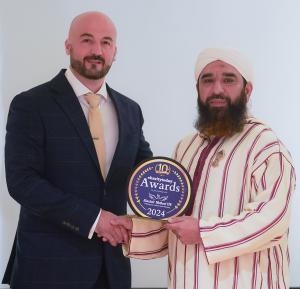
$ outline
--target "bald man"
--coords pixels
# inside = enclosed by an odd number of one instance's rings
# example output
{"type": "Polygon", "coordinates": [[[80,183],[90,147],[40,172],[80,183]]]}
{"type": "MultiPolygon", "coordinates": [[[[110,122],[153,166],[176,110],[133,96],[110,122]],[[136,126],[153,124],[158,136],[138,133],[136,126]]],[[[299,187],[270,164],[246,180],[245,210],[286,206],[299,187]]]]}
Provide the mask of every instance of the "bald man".
{"type": "Polygon", "coordinates": [[[210,48],[201,52],[197,60],[195,72],[199,114],[196,123],[197,131],[182,139],[176,147],[173,157],[189,171],[193,181],[194,200],[191,215],[170,219],[167,225],[135,218],[131,221],[124,217],[119,217],[118,221],[114,220],[114,224],[122,224],[133,225],[131,240],[124,250],[129,257],[147,259],[155,258],[168,254],[169,260],[168,265],[169,289],[250,289],[289,288],[289,270],[288,233],[291,205],[291,198],[295,185],[295,173],[290,154],[270,127],[247,113],[247,103],[252,92],[253,82],[253,72],[247,60],[239,53],[230,49],[216,49],[210,48]]]}
{"type": "Polygon", "coordinates": [[[128,233],[126,227],[111,225],[111,220],[118,215],[126,214],[126,205],[127,199],[126,184],[129,173],[138,162],[153,155],[143,135],[143,116],[138,104],[113,89],[106,83],[105,78],[116,56],[116,28],[110,18],[99,12],[87,12],[76,17],[71,23],[68,37],[65,43],[66,54],[70,56],[70,68],[62,70],[50,81],[17,95],[12,101],[8,115],[5,156],[7,183],[10,195],[21,205],[21,209],[15,242],[3,282],[15,289],[127,289],[131,288],[130,262],[123,255],[119,243],[127,242],[128,233]]]}

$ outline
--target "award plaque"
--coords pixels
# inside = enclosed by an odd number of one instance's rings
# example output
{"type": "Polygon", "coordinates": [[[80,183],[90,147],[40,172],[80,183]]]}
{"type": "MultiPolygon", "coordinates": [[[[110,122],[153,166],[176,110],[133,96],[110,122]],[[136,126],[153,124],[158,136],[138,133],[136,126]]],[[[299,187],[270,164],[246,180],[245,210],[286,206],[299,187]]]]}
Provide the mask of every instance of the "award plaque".
{"type": "Polygon", "coordinates": [[[137,165],[129,178],[128,191],[128,200],[131,208],[138,216],[148,218],[160,220],[166,220],[171,217],[180,216],[186,213],[190,206],[192,201],[192,192],[191,179],[188,173],[182,165],[171,159],[164,157],[154,157],[143,162],[137,165]]]}

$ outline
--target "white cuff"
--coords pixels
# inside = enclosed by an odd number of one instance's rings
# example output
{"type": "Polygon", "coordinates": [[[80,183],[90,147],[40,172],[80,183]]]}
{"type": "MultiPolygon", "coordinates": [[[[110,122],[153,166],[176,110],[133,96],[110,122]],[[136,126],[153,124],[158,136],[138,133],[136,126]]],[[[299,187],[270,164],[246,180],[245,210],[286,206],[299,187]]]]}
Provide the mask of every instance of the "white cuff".
{"type": "Polygon", "coordinates": [[[92,238],[94,233],[99,219],[101,214],[102,210],[100,209],[99,213],[92,227],[91,228],[90,233],[89,231],[88,239],[91,239],[92,238]]]}

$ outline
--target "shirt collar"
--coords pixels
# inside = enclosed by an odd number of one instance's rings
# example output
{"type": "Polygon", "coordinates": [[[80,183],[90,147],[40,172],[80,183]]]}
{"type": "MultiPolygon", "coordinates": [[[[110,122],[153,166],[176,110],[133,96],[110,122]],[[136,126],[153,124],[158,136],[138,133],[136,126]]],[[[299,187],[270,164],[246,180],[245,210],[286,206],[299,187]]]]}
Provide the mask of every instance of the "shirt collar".
{"type": "MultiPolygon", "coordinates": [[[[65,75],[68,81],[73,89],[76,96],[79,97],[88,93],[91,93],[91,91],[84,85],[78,80],[70,68],[70,67],[66,70],[65,75]]],[[[97,94],[103,96],[103,97],[106,101],[108,98],[108,94],[106,86],[106,82],[105,79],[101,87],[96,93],[97,94]]]]}

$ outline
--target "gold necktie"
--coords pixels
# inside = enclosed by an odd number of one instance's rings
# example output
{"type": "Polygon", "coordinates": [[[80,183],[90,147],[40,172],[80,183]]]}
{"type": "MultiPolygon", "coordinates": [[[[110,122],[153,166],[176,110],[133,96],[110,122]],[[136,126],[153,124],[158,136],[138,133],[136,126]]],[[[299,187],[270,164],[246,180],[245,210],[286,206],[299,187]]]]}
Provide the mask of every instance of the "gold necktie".
{"type": "Polygon", "coordinates": [[[90,130],[93,140],[101,170],[102,175],[105,180],[106,177],[106,160],[105,147],[104,134],[103,123],[100,108],[100,96],[96,94],[90,93],[89,93],[85,95],[85,98],[89,105],[88,122],[90,130]]]}

